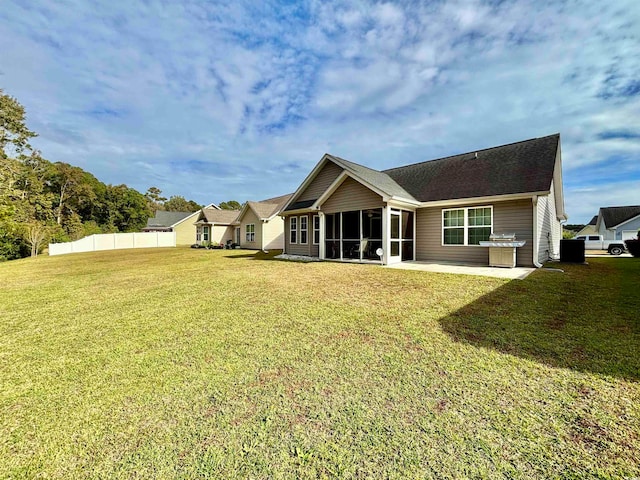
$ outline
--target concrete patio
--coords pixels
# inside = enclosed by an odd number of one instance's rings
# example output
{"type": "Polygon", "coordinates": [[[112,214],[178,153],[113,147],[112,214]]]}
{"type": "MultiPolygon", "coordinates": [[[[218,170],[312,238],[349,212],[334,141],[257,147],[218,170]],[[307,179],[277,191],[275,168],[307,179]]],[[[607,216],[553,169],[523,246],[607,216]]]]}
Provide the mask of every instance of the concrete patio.
{"type": "Polygon", "coordinates": [[[484,276],[508,279],[524,279],[537,268],[518,267],[512,268],[503,268],[478,265],[463,265],[443,262],[437,263],[421,261],[405,261],[397,264],[388,265],[387,268],[434,272],[441,273],[448,273],[469,275],[484,276]]]}

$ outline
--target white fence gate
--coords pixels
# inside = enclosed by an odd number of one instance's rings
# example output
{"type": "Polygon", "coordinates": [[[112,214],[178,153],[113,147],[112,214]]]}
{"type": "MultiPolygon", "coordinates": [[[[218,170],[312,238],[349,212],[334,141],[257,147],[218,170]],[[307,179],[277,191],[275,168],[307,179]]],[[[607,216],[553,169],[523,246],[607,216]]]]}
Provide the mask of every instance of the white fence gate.
{"type": "Polygon", "coordinates": [[[136,232],[133,233],[96,234],[71,242],[49,244],[49,256],[73,253],[136,248],[176,247],[176,236],[175,232],[136,232]]]}

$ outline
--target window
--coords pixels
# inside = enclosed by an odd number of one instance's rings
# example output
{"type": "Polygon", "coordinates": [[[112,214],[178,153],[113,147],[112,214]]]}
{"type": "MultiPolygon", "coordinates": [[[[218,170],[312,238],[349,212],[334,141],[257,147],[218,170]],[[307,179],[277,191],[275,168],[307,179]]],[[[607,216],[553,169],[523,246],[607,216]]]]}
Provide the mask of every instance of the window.
{"type": "Polygon", "coordinates": [[[290,220],[290,243],[292,244],[296,244],[297,242],[297,217],[291,217],[290,220]]]}
{"type": "Polygon", "coordinates": [[[255,224],[247,224],[246,227],[246,241],[249,242],[254,242],[255,240],[255,224]]]}
{"type": "Polygon", "coordinates": [[[442,220],[443,230],[443,234],[442,239],[443,245],[479,245],[479,242],[488,240],[492,230],[492,206],[487,207],[482,207],[464,208],[443,210],[442,220]]]}
{"type": "Polygon", "coordinates": [[[198,226],[196,232],[196,242],[200,243],[202,236],[202,227],[200,226],[198,226]]]}
{"type": "Polygon", "coordinates": [[[300,244],[307,244],[308,221],[308,217],[306,216],[301,216],[300,218],[299,216],[300,228],[300,244]]]}
{"type": "Polygon", "coordinates": [[[209,226],[204,226],[203,229],[202,241],[207,242],[209,241],[209,226]]]}
{"type": "Polygon", "coordinates": [[[314,215],[313,218],[313,244],[317,246],[320,242],[320,218],[318,215],[314,215]]]}

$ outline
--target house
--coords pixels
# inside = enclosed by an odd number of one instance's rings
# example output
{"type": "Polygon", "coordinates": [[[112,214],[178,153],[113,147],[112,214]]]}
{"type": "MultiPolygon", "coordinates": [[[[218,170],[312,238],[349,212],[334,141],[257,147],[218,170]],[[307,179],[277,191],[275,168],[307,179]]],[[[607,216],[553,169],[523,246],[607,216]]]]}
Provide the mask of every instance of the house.
{"type": "Polygon", "coordinates": [[[281,196],[272,198],[256,202],[250,201],[246,202],[236,220],[235,231],[235,243],[241,244],[241,248],[267,250],[284,248],[284,221],[278,214],[283,207],[291,198],[292,194],[288,194],[281,196]]]}
{"type": "MultiPolygon", "coordinates": [[[[157,210],[154,217],[148,219],[146,227],[142,228],[143,232],[176,232],[176,245],[187,245],[192,244],[195,238],[195,231],[194,222],[199,212],[174,212],[157,210]]],[[[219,208],[212,204],[209,208],[219,208]]]]}
{"type": "Polygon", "coordinates": [[[640,206],[618,206],[614,207],[603,207],[599,209],[595,228],[598,235],[602,235],[604,240],[624,240],[637,238],[640,227],[640,206]]]}
{"type": "Polygon", "coordinates": [[[515,233],[518,239],[526,241],[525,245],[517,249],[517,266],[539,266],[548,259],[558,257],[562,221],[566,220],[563,195],[560,140],[559,134],[380,171],[363,166],[326,153],[279,213],[285,220],[285,253],[343,261],[395,263],[414,260],[488,264],[488,248],[478,245],[493,233],[515,233]]]}
{"type": "Polygon", "coordinates": [[[194,236],[191,243],[195,240],[195,243],[203,245],[206,244],[224,244],[229,240],[234,241],[234,236],[235,222],[240,212],[239,210],[223,210],[215,206],[210,206],[202,209],[197,213],[198,215],[194,222],[194,236]]]}
{"type": "Polygon", "coordinates": [[[582,235],[597,234],[596,231],[596,225],[598,217],[598,215],[595,215],[588,224],[583,227],[582,229],[577,232],[576,232],[574,236],[582,235]]]}

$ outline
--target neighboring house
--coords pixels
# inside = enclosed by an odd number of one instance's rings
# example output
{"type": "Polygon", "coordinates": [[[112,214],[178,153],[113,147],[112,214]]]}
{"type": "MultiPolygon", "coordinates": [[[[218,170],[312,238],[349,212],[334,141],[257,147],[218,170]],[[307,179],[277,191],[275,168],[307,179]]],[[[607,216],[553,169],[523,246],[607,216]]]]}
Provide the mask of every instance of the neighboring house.
{"type": "Polygon", "coordinates": [[[525,246],[517,249],[517,266],[539,266],[548,259],[558,257],[561,234],[561,221],[566,220],[563,195],[560,140],[559,134],[549,136],[381,171],[375,170],[325,153],[279,214],[285,218],[285,253],[348,261],[380,261],[376,251],[382,249],[382,263],[387,264],[410,260],[435,261],[488,264],[488,248],[479,246],[479,242],[487,239],[491,233],[515,233],[518,239],[527,241],[525,246]]]}
{"type": "Polygon", "coordinates": [[[285,195],[264,200],[257,202],[247,201],[236,220],[235,243],[241,244],[241,248],[266,250],[275,249],[284,249],[284,220],[278,214],[283,207],[291,198],[292,194],[285,195]]]}
{"type": "Polygon", "coordinates": [[[597,215],[592,218],[590,222],[582,228],[582,229],[575,233],[574,237],[580,235],[598,234],[597,233],[596,228],[597,218],[598,220],[598,215],[597,215]]]}
{"type": "Polygon", "coordinates": [[[195,235],[192,241],[198,244],[223,244],[230,240],[234,241],[234,225],[240,211],[238,210],[223,210],[216,207],[206,207],[199,211],[194,223],[195,225],[195,235]]]}
{"type": "Polygon", "coordinates": [[[176,236],[176,245],[187,245],[193,243],[195,236],[195,231],[194,222],[199,212],[175,212],[163,211],[157,210],[154,217],[148,219],[146,227],[142,228],[143,232],[175,232],[176,236]]]}
{"type": "Polygon", "coordinates": [[[637,238],[640,227],[640,206],[618,206],[616,207],[603,207],[599,209],[599,213],[597,217],[596,230],[597,234],[602,235],[605,240],[624,240],[637,238]]]}

